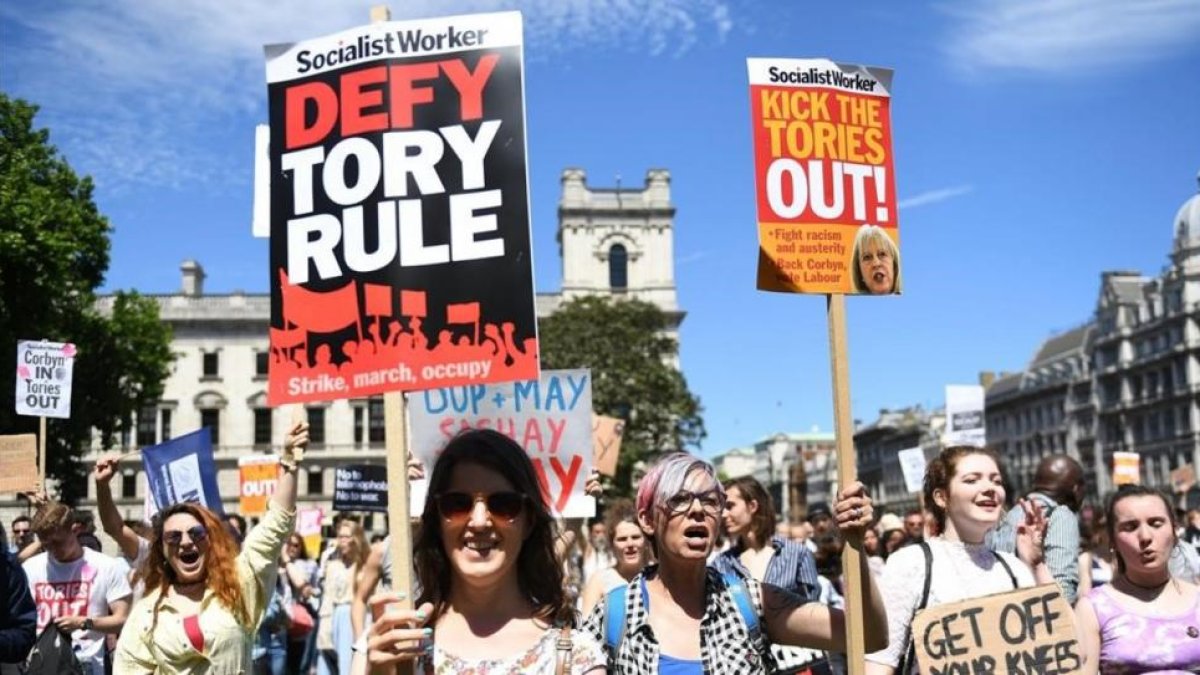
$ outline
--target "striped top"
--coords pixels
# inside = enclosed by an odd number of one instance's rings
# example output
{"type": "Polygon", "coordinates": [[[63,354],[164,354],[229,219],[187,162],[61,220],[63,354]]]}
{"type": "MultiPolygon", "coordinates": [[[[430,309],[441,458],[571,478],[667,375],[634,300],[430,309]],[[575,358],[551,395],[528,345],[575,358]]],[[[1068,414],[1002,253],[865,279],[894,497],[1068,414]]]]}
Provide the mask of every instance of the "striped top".
{"type": "MultiPolygon", "coordinates": [[[[1079,581],[1079,568],[1080,538],[1077,515],[1069,508],[1060,504],[1049,496],[1039,492],[1033,492],[1027,496],[1040,504],[1043,515],[1048,514],[1044,546],[1044,556],[1046,565],[1063,592],[1064,597],[1072,606],[1076,603],[1079,581]]],[[[1018,505],[1011,509],[993,533],[991,542],[993,550],[1016,554],[1016,528],[1025,518],[1024,510],[1018,505]]]]}
{"type": "MultiPolygon", "coordinates": [[[[787,540],[774,535],[769,543],[776,550],[769,562],[765,576],[761,583],[773,585],[801,596],[810,601],[817,601],[820,595],[818,576],[813,555],[803,543],[787,540]]],[[[752,576],[740,559],[740,555],[746,549],[740,545],[736,545],[722,553],[710,564],[723,575],[733,573],[747,580],[752,576]]]]}

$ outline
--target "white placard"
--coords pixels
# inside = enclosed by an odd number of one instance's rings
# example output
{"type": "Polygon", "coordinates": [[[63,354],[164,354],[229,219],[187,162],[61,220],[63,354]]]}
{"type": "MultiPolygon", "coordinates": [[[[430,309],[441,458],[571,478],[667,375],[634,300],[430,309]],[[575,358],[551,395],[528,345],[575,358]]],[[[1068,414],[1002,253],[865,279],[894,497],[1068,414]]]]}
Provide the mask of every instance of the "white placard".
{"type": "Polygon", "coordinates": [[[16,413],[21,415],[66,418],[70,418],[70,409],[74,358],[77,350],[73,344],[42,341],[29,341],[23,340],[18,342],[16,377],[16,413]]]}
{"type": "Polygon", "coordinates": [[[946,429],[943,442],[948,446],[962,445],[980,447],[986,446],[985,409],[985,396],[984,387],[977,385],[946,385],[946,429]]]}
{"type": "Polygon", "coordinates": [[[905,481],[907,491],[911,493],[920,492],[923,486],[923,481],[926,469],[926,460],[923,448],[915,447],[899,451],[898,457],[905,481]]]}

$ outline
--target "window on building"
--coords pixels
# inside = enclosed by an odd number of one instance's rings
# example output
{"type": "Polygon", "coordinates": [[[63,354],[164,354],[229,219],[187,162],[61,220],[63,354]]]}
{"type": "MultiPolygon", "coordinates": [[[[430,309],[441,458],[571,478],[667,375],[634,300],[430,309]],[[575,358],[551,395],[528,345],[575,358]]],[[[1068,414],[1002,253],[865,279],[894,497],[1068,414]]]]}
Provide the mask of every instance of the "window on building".
{"type": "Polygon", "coordinates": [[[353,406],[354,422],[354,428],[353,435],[355,444],[360,445],[364,442],[365,416],[365,408],[360,405],[353,406]]]}
{"type": "Polygon", "coordinates": [[[307,495],[322,495],[324,490],[323,479],[323,472],[319,470],[310,470],[307,474],[307,495]]]}
{"type": "Polygon", "coordinates": [[[219,353],[215,351],[203,353],[202,362],[202,375],[205,377],[217,377],[219,374],[219,353]]]}
{"type": "Polygon", "coordinates": [[[201,421],[201,427],[206,427],[210,429],[211,441],[214,447],[219,445],[220,441],[220,411],[216,409],[204,409],[200,411],[201,421]]]}
{"type": "Polygon", "coordinates": [[[625,290],[628,286],[628,253],[624,245],[620,244],[614,244],[609,251],[609,265],[610,287],[614,290],[625,290]]]}
{"type": "Polygon", "coordinates": [[[136,497],[136,473],[131,472],[122,474],[121,489],[121,497],[127,499],[136,497]]]}
{"type": "Polygon", "coordinates": [[[314,446],[319,446],[325,443],[325,407],[311,407],[307,409],[307,415],[309,426],[309,436],[310,444],[314,446]]]}
{"type": "Polygon", "coordinates": [[[268,375],[269,367],[269,352],[260,351],[255,353],[255,372],[256,376],[265,377],[268,375]]]}
{"type": "Polygon", "coordinates": [[[171,439],[171,430],[172,412],[169,408],[164,408],[159,411],[161,422],[161,439],[164,441],[171,439]]]}
{"type": "Polygon", "coordinates": [[[263,446],[270,445],[272,437],[272,411],[268,408],[259,408],[254,410],[254,441],[255,445],[263,446]]]}
{"type": "Polygon", "coordinates": [[[376,443],[383,443],[385,439],[384,404],[382,397],[374,397],[368,400],[368,441],[373,444],[376,443]]]}
{"type": "Polygon", "coordinates": [[[137,427],[136,442],[139,447],[145,447],[157,444],[157,411],[151,407],[141,409],[137,416],[137,427]]]}

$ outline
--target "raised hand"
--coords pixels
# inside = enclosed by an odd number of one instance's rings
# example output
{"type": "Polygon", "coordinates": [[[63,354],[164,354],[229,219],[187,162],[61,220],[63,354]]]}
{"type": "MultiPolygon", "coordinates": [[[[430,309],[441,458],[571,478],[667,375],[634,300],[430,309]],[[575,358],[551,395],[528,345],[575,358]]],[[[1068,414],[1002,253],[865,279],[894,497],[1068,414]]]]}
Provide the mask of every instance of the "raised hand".
{"type": "Polygon", "coordinates": [[[1040,504],[1033,500],[1023,498],[1018,502],[1025,514],[1025,518],[1017,527],[1016,551],[1021,560],[1031,567],[1036,567],[1044,561],[1044,543],[1048,522],[1040,504]]]}

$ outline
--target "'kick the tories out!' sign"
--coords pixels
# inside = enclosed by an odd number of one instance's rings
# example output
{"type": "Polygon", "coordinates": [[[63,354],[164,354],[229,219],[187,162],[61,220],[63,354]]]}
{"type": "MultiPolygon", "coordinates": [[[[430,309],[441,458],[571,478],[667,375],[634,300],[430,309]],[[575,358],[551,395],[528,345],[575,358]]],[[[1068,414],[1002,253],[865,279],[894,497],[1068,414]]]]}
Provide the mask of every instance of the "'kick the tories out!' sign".
{"type": "Polygon", "coordinates": [[[270,129],[270,271],[272,303],[269,397],[272,404],[339,399],[380,393],[536,378],[538,367],[526,168],[521,15],[508,12],[412,21],[376,23],[305,42],[266,47],[270,129]]]}

